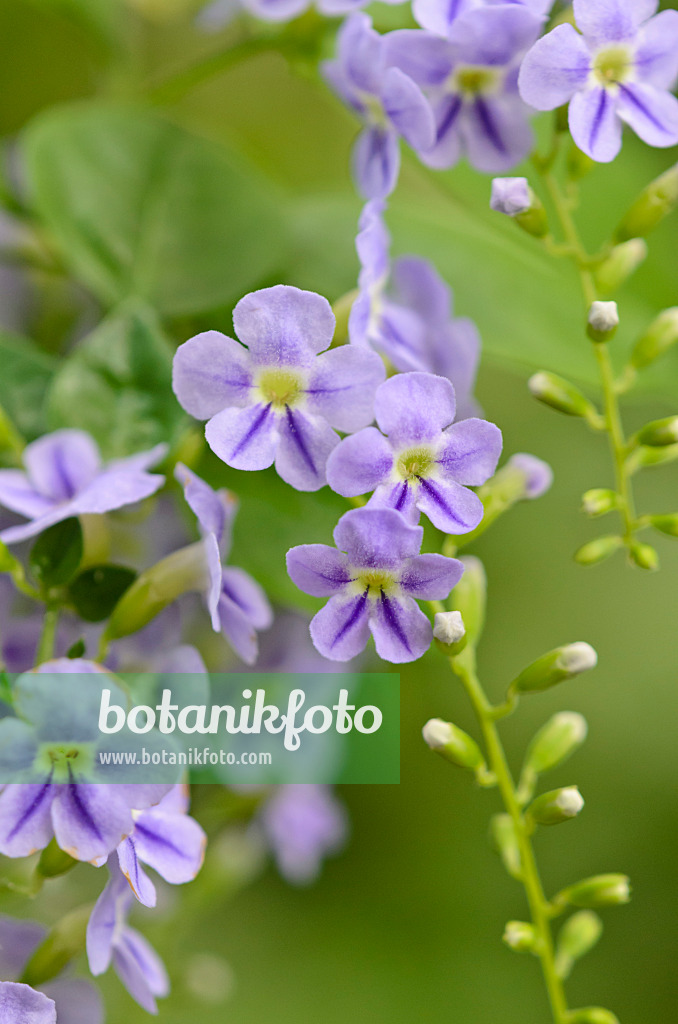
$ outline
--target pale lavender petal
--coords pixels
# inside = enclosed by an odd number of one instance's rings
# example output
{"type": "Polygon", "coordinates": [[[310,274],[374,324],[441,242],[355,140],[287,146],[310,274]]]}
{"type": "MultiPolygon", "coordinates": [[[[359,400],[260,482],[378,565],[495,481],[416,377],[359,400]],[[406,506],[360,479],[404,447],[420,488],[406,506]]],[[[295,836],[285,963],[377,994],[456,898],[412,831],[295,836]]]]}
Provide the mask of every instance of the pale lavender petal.
{"type": "MultiPolygon", "coordinates": [[[[163,653],[154,661],[153,668],[160,673],[179,673],[191,675],[204,675],[207,670],[201,654],[196,648],[188,644],[181,644],[163,653]]],[[[182,789],[182,786],[176,786],[173,791],[182,789]]]]}
{"type": "Polygon", "coordinates": [[[622,124],[615,108],[616,104],[610,93],[602,88],[593,88],[583,92],[576,93],[569,106],[569,124],[571,133],[575,143],[583,152],[596,161],[605,163],[613,160],[620,150],[622,141],[622,124]]]}
{"type": "Polygon", "coordinates": [[[184,884],[194,879],[202,867],[206,843],[206,833],[194,819],[184,814],[169,814],[157,809],[145,813],[137,819],[131,840],[134,844],[137,857],[156,872],[170,884],[184,884]]]}
{"type": "Polygon", "coordinates": [[[104,858],[116,848],[133,827],[131,811],[117,791],[110,785],[72,784],[59,785],[52,806],[52,816],[55,837],[59,846],[76,860],[91,861],[104,858]]]}
{"type": "Polygon", "coordinates": [[[661,89],[672,89],[678,75],[678,10],[665,10],[649,21],[642,29],[635,57],[635,66],[645,83],[661,89]]]}
{"type": "Polygon", "coordinates": [[[30,481],[37,491],[53,501],[67,501],[93,481],[100,468],[100,456],[94,440],[84,431],[64,429],[48,434],[27,446],[23,454],[23,460],[30,481]]]}
{"type": "Polygon", "coordinates": [[[372,22],[368,15],[361,13],[354,13],[347,18],[337,37],[337,52],[340,63],[349,79],[363,92],[377,95],[384,67],[384,51],[382,38],[372,27],[372,22]]]}
{"type": "Polygon", "coordinates": [[[158,1013],[155,998],[168,995],[170,987],[167,973],[161,960],[143,936],[134,929],[126,928],[113,952],[113,960],[116,971],[128,992],[137,1003],[150,1013],[158,1013]]]}
{"type": "Polygon", "coordinates": [[[71,508],[71,502],[56,507],[51,511],[27,523],[8,528],[0,533],[0,541],[6,545],[22,542],[35,536],[59,522],[71,517],[74,513],[71,508]]]}
{"type": "Polygon", "coordinates": [[[260,585],[245,571],[239,568],[228,567],[223,569],[222,576],[222,593],[241,608],[253,626],[258,630],[270,628],[273,620],[273,612],[266,596],[260,585]]]}
{"type": "Polygon", "coordinates": [[[519,76],[519,90],[524,101],[538,110],[551,110],[568,102],[576,92],[586,86],[591,66],[591,56],[585,42],[573,26],[568,24],[559,26],[536,42],[523,59],[519,76]]]}
{"type": "Polygon", "coordinates": [[[139,502],[153,494],[164,484],[164,476],[122,468],[120,469],[107,469],[101,473],[67,505],[70,515],[93,514],[100,514],[139,502]]]}
{"type": "Polygon", "coordinates": [[[438,36],[419,30],[405,29],[391,32],[384,37],[387,62],[397,67],[414,81],[418,85],[424,87],[440,86],[452,72],[453,59],[449,43],[438,36]]]}
{"type": "Polygon", "coordinates": [[[82,979],[72,978],[60,978],[41,986],[45,994],[54,1001],[56,1007],[58,1024],[104,1024],[104,1009],[101,996],[94,985],[82,979]]]}
{"type": "Polygon", "coordinates": [[[161,802],[173,788],[173,784],[163,783],[135,783],[133,784],[106,784],[106,790],[115,794],[115,798],[125,803],[128,807],[138,810],[144,810],[161,802]]]}
{"type": "Polygon", "coordinates": [[[374,396],[377,388],[385,379],[385,369],[382,359],[375,353],[345,345],[321,354],[316,360],[311,377],[305,392],[307,399],[307,408],[312,415],[320,415],[334,428],[347,432],[357,431],[373,421],[374,396]]]}
{"type": "Polygon", "coordinates": [[[429,479],[423,478],[417,498],[417,506],[441,532],[454,535],[466,533],[476,528],[482,519],[484,513],[483,504],[475,493],[450,479],[442,478],[429,479]]]}
{"type": "Polygon", "coordinates": [[[293,547],[287,553],[287,571],[295,585],[305,593],[318,597],[330,596],[343,589],[345,585],[351,581],[346,555],[327,545],[321,544],[310,544],[293,547]]]}
{"type": "Polygon", "coordinates": [[[369,291],[364,290],[356,298],[350,310],[348,322],[348,334],[350,343],[363,347],[368,347],[370,343],[369,331],[371,326],[372,306],[372,299],[369,291]]]}
{"type": "Polygon", "coordinates": [[[428,619],[413,599],[405,596],[397,599],[383,595],[374,604],[370,615],[369,626],[375,641],[377,653],[382,659],[394,663],[404,663],[413,661],[421,657],[432,644],[432,628],[428,619]]]}
{"type": "Polygon", "coordinates": [[[461,96],[455,93],[446,95],[434,102],[433,109],[436,127],[436,137],[434,145],[429,149],[419,154],[420,158],[426,165],[436,169],[447,169],[455,165],[462,155],[462,137],[460,131],[460,127],[465,108],[465,104],[461,96]]]}
{"type": "Polygon", "coordinates": [[[576,23],[589,44],[593,47],[632,39],[640,20],[654,12],[648,8],[658,6],[654,0],[649,3],[645,0],[573,0],[573,6],[576,23]],[[637,6],[637,12],[633,11],[637,6]]]}
{"type": "Polygon", "coordinates": [[[222,579],[223,570],[220,550],[215,536],[211,534],[204,538],[204,555],[207,567],[208,581],[208,586],[206,594],[206,601],[210,616],[213,629],[218,632],[222,628],[219,616],[219,602],[221,597],[222,579]]]}
{"type": "Polygon", "coordinates": [[[36,491],[30,483],[26,474],[18,470],[5,469],[0,471],[0,505],[14,512],[32,519],[39,517],[53,510],[55,503],[53,499],[47,498],[36,491]]]}
{"type": "Polygon", "coordinates": [[[668,147],[678,143],[678,99],[670,92],[658,89],[653,86],[639,83],[620,84],[617,102],[617,113],[636,133],[647,144],[657,147],[668,147]]]}
{"type": "Polygon", "coordinates": [[[395,375],[378,388],[375,403],[376,420],[382,432],[388,435],[392,445],[396,448],[403,446],[437,439],[441,431],[455,420],[455,399],[453,387],[448,379],[427,373],[415,372],[395,375]]]}
{"type": "Polygon", "coordinates": [[[135,839],[128,837],[117,847],[117,853],[119,866],[137,900],[149,908],[155,907],[157,902],[157,894],[155,886],[142,867],[137,851],[135,839]]]}
{"type": "Polygon", "coordinates": [[[283,22],[297,17],[307,9],[310,4],[310,0],[241,0],[244,7],[254,15],[262,20],[273,22],[283,22]]]}
{"type": "Polygon", "coordinates": [[[250,619],[240,606],[229,597],[222,593],[220,597],[217,612],[221,630],[223,634],[233,649],[247,665],[251,665],[256,661],[258,646],[256,631],[250,619]]]}
{"type": "MultiPolygon", "coordinates": [[[[163,814],[183,815],[188,813],[190,802],[190,790],[188,785],[180,783],[171,788],[170,790],[156,806],[153,811],[163,812],[163,814]]],[[[196,672],[195,668],[190,671],[196,672]]],[[[204,671],[203,669],[197,671],[204,671]]]]}
{"type": "Polygon", "coordinates": [[[454,386],[457,403],[456,417],[459,421],[475,415],[479,412],[479,407],[472,395],[480,357],[481,339],[475,323],[467,318],[456,318],[443,328],[427,333],[427,342],[430,355],[430,369],[437,374],[448,378],[454,386]]]}
{"type": "Polygon", "coordinates": [[[404,372],[424,369],[425,365],[424,350],[425,326],[420,316],[411,310],[390,300],[384,300],[380,321],[374,335],[369,338],[384,354],[397,370],[404,372]]]}
{"type": "Polygon", "coordinates": [[[460,127],[465,144],[469,163],[478,170],[488,173],[500,173],[511,169],[527,157],[533,147],[534,135],[528,119],[529,111],[518,97],[505,95],[501,96],[477,97],[473,104],[466,108],[460,127]]]}
{"type": "Polygon", "coordinates": [[[372,492],[389,477],[393,466],[393,452],[386,438],[374,427],[368,427],[354,435],[346,438],[334,449],[327,462],[327,480],[329,485],[335,492],[344,496],[354,496],[372,492]]]}
{"type": "Polygon", "coordinates": [[[4,1024],[57,1024],[56,1009],[54,1002],[45,995],[24,984],[9,982],[0,982],[0,1018],[4,1024]]]}
{"type": "Polygon", "coordinates": [[[460,580],[464,571],[464,567],[461,561],[438,554],[425,554],[416,556],[409,560],[400,577],[400,585],[402,589],[416,599],[433,600],[444,600],[460,580]]]}
{"type": "Polygon", "coordinates": [[[321,74],[330,87],[343,101],[346,105],[353,109],[358,116],[362,117],[366,116],[365,96],[348,75],[344,66],[337,60],[321,61],[320,68],[321,74]]]}
{"type": "Polygon", "coordinates": [[[13,981],[20,977],[27,962],[34,951],[44,939],[47,931],[44,926],[35,922],[27,921],[1,916],[0,921],[0,977],[8,981],[13,981]]]}
{"type": "Polygon", "coordinates": [[[394,262],[392,277],[394,293],[398,300],[421,317],[428,324],[442,324],[447,322],[451,315],[451,290],[430,262],[418,257],[402,257],[394,262]]]}
{"type": "Polygon", "coordinates": [[[280,872],[291,884],[306,884],[312,882],[318,875],[324,857],[339,850],[343,846],[347,833],[347,818],[343,806],[333,795],[330,787],[311,784],[291,784],[277,787],[271,798],[267,800],[262,810],[260,820],[266,838],[271,846],[280,872]]]}
{"type": "MultiPolygon", "coordinates": [[[[332,17],[344,15],[365,5],[365,0],[317,0],[316,6],[319,11],[328,16],[332,17]]],[[[402,3],[402,0],[397,1],[402,3]]]]}
{"type": "Polygon", "coordinates": [[[123,923],[133,899],[128,883],[117,865],[116,860],[109,860],[110,877],[94,906],[88,922],[86,934],[86,949],[90,971],[95,977],[103,974],[110,966],[116,934],[123,923]]]}
{"type": "Polygon", "coordinates": [[[174,357],[172,387],[179,402],[186,411],[197,419],[207,420],[226,407],[234,405],[240,407],[248,403],[252,382],[248,352],[236,341],[216,331],[208,331],[197,335],[178,347],[174,357]]]}
{"type": "Polygon", "coordinates": [[[276,416],[269,405],[257,404],[244,409],[227,408],[208,421],[205,432],[206,439],[210,447],[221,460],[236,469],[259,470],[267,468],[274,462],[278,439],[276,416]]]}
{"type": "Polygon", "coordinates": [[[410,523],[416,526],[419,522],[420,513],[416,504],[418,489],[418,484],[407,480],[400,480],[395,482],[385,483],[377,487],[367,504],[368,508],[390,508],[395,510],[410,523]]]}
{"type": "Polygon", "coordinates": [[[325,606],[313,618],[310,625],[310,634],[315,647],[322,655],[330,660],[343,662],[351,660],[363,650],[369,637],[369,623],[368,619],[369,603],[366,593],[352,596],[341,594],[331,597],[325,606]]]}
{"type": "Polygon", "coordinates": [[[314,355],[328,348],[332,340],[335,327],[335,319],[329,301],[317,294],[284,284],[250,293],[237,303],[233,316],[234,326],[239,339],[247,346],[254,361],[260,365],[272,366],[277,365],[306,366],[312,363],[314,355]]]}
{"type": "Polygon", "coordinates": [[[49,782],[32,784],[7,784],[0,794],[0,853],[12,858],[28,856],[38,850],[42,850],[48,844],[54,833],[51,815],[52,802],[54,797],[54,788],[49,782]]]}
{"type": "Polygon", "coordinates": [[[441,37],[447,37],[454,21],[464,13],[474,8],[477,0],[413,0],[413,14],[419,25],[441,37]]]}
{"type": "Polygon", "coordinates": [[[543,20],[522,3],[501,3],[494,6],[480,6],[466,13],[456,21],[450,37],[453,43],[453,52],[458,60],[464,64],[495,67],[502,67],[510,64],[535,41],[540,33],[543,20]]]}
{"type": "Polygon", "coordinates": [[[455,424],[445,431],[445,440],[436,460],[454,481],[465,485],[478,486],[484,483],[494,473],[502,448],[502,433],[496,425],[482,419],[470,418],[455,424]]]}
{"type": "Polygon", "coordinates": [[[376,567],[393,568],[399,566],[403,559],[419,554],[423,536],[423,528],[411,525],[397,512],[391,509],[361,508],[348,511],[339,521],[333,533],[336,546],[347,553],[350,563],[354,566],[368,568],[376,567]]]}
{"type": "Polygon", "coordinates": [[[108,469],[122,469],[138,471],[145,471],[155,466],[166,458],[171,447],[165,443],[160,443],[151,449],[136,453],[130,456],[115,460],[110,461],[107,466],[108,469]]]}
{"type": "Polygon", "coordinates": [[[381,93],[381,100],[386,114],[400,135],[416,150],[425,150],[433,144],[435,136],[435,129],[433,115],[430,105],[417,85],[402,71],[396,67],[391,67],[385,72],[381,93]]]}
{"type": "Polygon", "coordinates": [[[284,481],[300,491],[316,491],[326,483],[325,468],[329,454],[339,442],[339,436],[322,417],[308,414],[297,408],[293,409],[287,406],[279,422],[280,439],[276,454],[275,463],[277,472],[284,481]]]}
{"type": "Polygon", "coordinates": [[[362,270],[359,281],[362,289],[385,279],[389,268],[389,257],[390,237],[383,218],[385,204],[382,199],[372,199],[365,203],[359,219],[359,230],[355,243],[362,270]]]}
{"type": "Polygon", "coordinates": [[[206,534],[213,533],[220,545],[225,536],[229,541],[232,524],[238,509],[237,497],[227,490],[216,491],[183,464],[177,462],[174,472],[175,479],[183,487],[185,499],[191,510],[196,516],[202,532],[206,534]]]}
{"type": "Polygon", "coordinates": [[[367,199],[387,197],[393,190],[397,182],[400,165],[400,151],[397,133],[393,129],[369,126],[360,133],[354,145],[352,155],[352,167],[355,180],[360,193],[367,199]]]}
{"type": "Polygon", "coordinates": [[[539,497],[551,488],[553,480],[553,471],[547,463],[537,457],[527,453],[515,453],[508,462],[525,473],[525,498],[534,499],[539,497]]]}

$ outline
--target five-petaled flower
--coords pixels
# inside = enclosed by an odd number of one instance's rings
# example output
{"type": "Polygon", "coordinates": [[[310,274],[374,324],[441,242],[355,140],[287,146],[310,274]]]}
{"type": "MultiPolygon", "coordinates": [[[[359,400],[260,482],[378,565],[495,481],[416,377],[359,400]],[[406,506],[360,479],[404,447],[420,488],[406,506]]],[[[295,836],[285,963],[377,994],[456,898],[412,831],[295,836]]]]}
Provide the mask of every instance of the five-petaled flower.
{"type": "Polygon", "coordinates": [[[258,818],[258,822],[271,849],[280,872],[289,883],[300,885],[309,884],[318,877],[324,856],[340,851],[346,840],[348,829],[346,810],[333,794],[331,787],[317,784],[287,784],[276,787],[270,798],[264,804],[258,818]]]}
{"type": "Polygon", "coordinates": [[[199,419],[207,419],[206,438],[215,455],[236,469],[259,470],[274,464],[280,476],[298,490],[312,491],[324,486],[326,458],[340,440],[334,428],[349,433],[371,423],[374,392],[386,373],[377,354],[346,346],[326,351],[333,338],[335,319],[328,301],[319,295],[289,286],[279,285],[246,295],[235,307],[233,321],[240,343],[213,330],[198,335],[179,347],[174,360],[173,387],[179,401],[189,413],[199,419]]]}
{"type": "Polygon", "coordinates": [[[539,110],[552,110],[569,102],[569,127],[576,145],[596,162],[610,162],[618,154],[622,141],[622,122],[626,122],[642,140],[652,146],[665,147],[678,144],[678,101],[670,92],[678,76],[678,11],[666,10],[653,17],[658,7],[657,0],[574,0],[574,16],[581,34],[571,25],[560,25],[537,42],[524,58],[518,85],[524,100],[539,110]]]}
{"type": "Polygon", "coordinates": [[[380,657],[396,664],[420,658],[432,643],[432,626],[414,599],[441,600],[446,598],[463,574],[462,562],[439,554],[419,554],[423,537],[423,528],[409,524],[400,513],[392,509],[361,508],[349,511],[340,519],[334,531],[335,548],[322,544],[300,545],[287,553],[288,572],[294,583],[307,594],[331,598],[312,620],[310,629],[313,642],[322,655],[331,660],[346,661],[358,654],[365,646],[371,631],[380,657]]]}
{"type": "Polygon", "coordinates": [[[483,515],[483,503],[466,485],[476,486],[484,483],[494,472],[502,448],[502,437],[499,428],[485,420],[470,418],[454,424],[455,410],[454,390],[448,379],[417,372],[394,376],[379,387],[375,401],[376,420],[380,429],[371,426],[341,442],[328,461],[328,480],[332,489],[345,496],[354,496],[374,491],[368,505],[393,508],[416,524],[422,511],[438,529],[450,534],[467,533],[478,525],[483,515]]]}

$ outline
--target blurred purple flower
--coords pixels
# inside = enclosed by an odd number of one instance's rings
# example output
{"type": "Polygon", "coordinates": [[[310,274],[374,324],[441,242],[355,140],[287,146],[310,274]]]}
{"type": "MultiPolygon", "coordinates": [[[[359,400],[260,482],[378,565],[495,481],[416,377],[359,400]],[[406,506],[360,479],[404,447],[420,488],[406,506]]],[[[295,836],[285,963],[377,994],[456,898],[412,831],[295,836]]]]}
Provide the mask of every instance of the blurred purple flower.
{"type": "Polygon", "coordinates": [[[348,822],[344,807],[336,798],[329,786],[314,784],[288,784],[279,786],[260,812],[259,821],[264,835],[274,855],[279,871],[288,882],[299,885],[309,884],[317,878],[324,858],[340,851],[345,844],[348,832],[348,822]]]}
{"type": "MultiPolygon", "coordinates": [[[[310,6],[315,6],[320,13],[330,17],[340,17],[364,6],[370,0],[316,0],[314,5],[311,0],[216,0],[202,9],[198,17],[199,25],[209,31],[217,31],[230,22],[240,9],[244,9],[254,16],[266,21],[277,22],[287,21],[302,15],[310,6]]],[[[400,4],[405,0],[383,0],[387,3],[400,4]]]]}
{"type": "Polygon", "coordinates": [[[400,165],[399,136],[403,137],[416,151],[429,149],[434,139],[433,117],[428,101],[413,80],[387,58],[387,36],[382,36],[373,29],[370,17],[362,13],[354,13],[346,20],[337,37],[337,58],[323,65],[323,73],[331,87],[365,123],[353,149],[353,170],[358,189],[365,198],[384,198],[395,189],[400,165]]]}
{"type": "Polygon", "coordinates": [[[274,463],[280,476],[299,491],[315,491],[324,485],[326,457],[339,440],[335,428],[349,433],[371,423],[374,391],[384,377],[383,363],[373,354],[344,346],[328,351],[336,323],[329,303],[319,295],[282,284],[246,295],[236,306],[233,317],[235,330],[243,345],[215,331],[203,332],[180,346],[174,360],[173,388],[183,408],[198,419],[207,419],[206,437],[211,449],[225,462],[236,469],[261,470],[274,463]]]}
{"type": "Polygon", "coordinates": [[[550,466],[544,461],[537,457],[527,453],[516,453],[509,459],[508,464],[518,468],[525,473],[525,498],[530,499],[536,499],[549,490],[553,482],[553,472],[550,466]]]}
{"type": "Polygon", "coordinates": [[[513,4],[524,7],[539,16],[545,16],[553,5],[554,0],[413,0],[413,12],[415,19],[421,27],[440,36],[447,38],[456,19],[470,11],[498,4],[513,4]]]}
{"type": "Polygon", "coordinates": [[[666,10],[653,17],[658,7],[658,0],[574,0],[574,14],[579,32],[570,24],[560,25],[537,42],[524,58],[519,80],[520,91],[525,102],[540,110],[551,110],[569,102],[569,127],[576,145],[594,161],[609,162],[619,153],[622,141],[622,122],[627,123],[640,138],[651,146],[666,147],[678,144],[678,100],[670,93],[678,76],[678,11],[666,10]]]}
{"type": "Polygon", "coordinates": [[[86,432],[75,430],[59,430],[28,445],[24,452],[25,472],[12,469],[0,470],[0,504],[29,519],[29,523],[3,530],[0,539],[6,544],[15,543],[37,535],[45,529],[72,516],[105,513],[140,501],[156,492],[164,482],[164,476],[148,474],[147,470],[163,458],[167,446],[160,445],[151,450],[103,465],[96,444],[86,432]]]}
{"type": "Polygon", "coordinates": [[[57,1020],[55,1003],[45,995],[24,984],[5,982],[0,982],[0,1018],[4,1024],[56,1024],[57,1020]]]}
{"type": "Polygon", "coordinates": [[[206,599],[214,630],[221,631],[238,655],[249,665],[256,660],[258,648],[256,631],[268,629],[273,621],[272,610],[263,590],[250,575],[241,569],[222,565],[230,550],[232,525],[237,509],[237,498],[226,490],[215,491],[180,462],[175,469],[175,476],[183,487],[186,500],[197,518],[203,538],[208,574],[206,581],[206,599]]]}
{"type": "MultiPolygon", "coordinates": [[[[309,634],[310,617],[292,610],[276,610],[273,626],[261,638],[258,657],[254,666],[235,666],[232,671],[272,672],[277,673],[337,673],[337,666],[323,657],[312,644],[309,634]]],[[[354,662],[350,666],[342,667],[341,671],[358,664],[354,662]]]]}
{"type": "Polygon", "coordinates": [[[303,545],[292,548],[287,555],[288,572],[294,583],[307,594],[331,598],[312,620],[310,630],[314,644],[323,656],[336,661],[346,661],[363,651],[371,631],[380,657],[396,664],[420,658],[432,643],[432,627],[414,599],[441,600],[447,597],[464,572],[461,562],[438,554],[419,555],[424,529],[409,524],[400,513],[392,509],[362,508],[350,511],[341,518],[334,531],[335,548],[320,544],[303,545]]]}
{"type": "Polygon", "coordinates": [[[375,401],[376,420],[379,428],[369,427],[343,440],[328,460],[328,480],[333,490],[345,496],[355,496],[375,491],[367,505],[394,509],[416,524],[422,511],[441,531],[450,534],[467,533],[479,524],[483,515],[483,503],[467,486],[480,486],[494,473],[501,450],[502,438],[499,428],[485,420],[471,418],[452,425],[455,415],[454,388],[447,379],[424,373],[397,374],[379,387],[375,401]]]}

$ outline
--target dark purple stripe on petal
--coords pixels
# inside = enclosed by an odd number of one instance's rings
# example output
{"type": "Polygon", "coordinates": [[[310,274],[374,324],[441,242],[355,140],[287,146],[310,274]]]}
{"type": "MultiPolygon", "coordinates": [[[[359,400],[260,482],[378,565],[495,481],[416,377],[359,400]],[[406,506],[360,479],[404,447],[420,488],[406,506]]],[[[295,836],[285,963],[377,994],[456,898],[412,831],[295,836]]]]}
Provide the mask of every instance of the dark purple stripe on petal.
{"type": "Polygon", "coordinates": [[[8,841],[16,837],[23,828],[44,803],[45,799],[52,795],[51,774],[34,799],[11,831],[7,837],[8,841]]]}
{"type": "Polygon", "coordinates": [[[186,852],[166,838],[153,831],[146,828],[138,822],[135,825],[135,831],[140,835],[145,837],[150,844],[161,847],[172,852],[178,857],[189,862],[192,858],[186,852]]]}
{"type": "Polygon", "coordinates": [[[357,598],[353,608],[344,624],[334,638],[330,646],[332,649],[359,621],[366,605],[368,592],[367,590],[357,598]]]}
{"type": "Polygon", "coordinates": [[[82,797],[80,786],[73,781],[73,774],[69,765],[69,776],[71,780],[67,785],[69,794],[75,811],[78,818],[82,825],[96,837],[99,841],[104,842],[103,837],[86,804],[82,797]]]}
{"type": "Polygon", "coordinates": [[[438,143],[442,141],[445,136],[455,124],[462,107],[462,100],[460,95],[452,95],[437,126],[436,139],[438,143]]]}
{"type": "Polygon", "coordinates": [[[260,413],[254,421],[245,435],[238,443],[231,455],[231,460],[239,455],[249,444],[263,426],[271,410],[271,405],[267,405],[262,408],[260,413]]]}
{"type": "Polygon", "coordinates": [[[492,114],[491,109],[483,99],[477,98],[475,104],[475,109],[481,127],[492,144],[500,153],[504,154],[508,153],[492,114]]]}
{"type": "Polygon", "coordinates": [[[298,423],[295,419],[290,407],[286,405],[285,410],[290,436],[297,447],[304,460],[312,472],[317,475],[318,471],[311,455],[308,449],[298,423]]]}
{"type": "Polygon", "coordinates": [[[431,482],[423,477],[419,478],[422,489],[431,497],[435,504],[456,522],[467,528],[468,524],[456,514],[454,510],[448,503],[443,496],[431,482]]]}
{"type": "Polygon", "coordinates": [[[396,501],[394,507],[397,511],[401,511],[406,502],[408,494],[408,482],[404,481],[401,486],[400,492],[396,501]]]}
{"type": "Polygon", "coordinates": [[[608,95],[605,89],[600,89],[600,97],[597,109],[595,113],[591,127],[589,139],[589,148],[593,149],[597,140],[604,119],[608,101],[608,95]]]}
{"type": "Polygon", "coordinates": [[[397,330],[392,321],[388,318],[388,314],[382,315],[381,331],[384,341],[390,341],[403,350],[410,352],[418,356],[419,354],[413,345],[397,330]]]}
{"type": "Polygon", "coordinates": [[[620,90],[628,101],[652,123],[654,127],[667,134],[674,135],[667,130],[666,126],[659,121],[645,104],[641,102],[633,92],[620,84],[620,90]]]}
{"type": "Polygon", "coordinates": [[[397,638],[409,654],[412,654],[411,648],[406,635],[397,616],[396,605],[391,601],[382,593],[381,598],[381,602],[385,621],[389,628],[397,638]]]}
{"type": "Polygon", "coordinates": [[[133,838],[130,835],[124,842],[132,849],[133,878],[127,878],[136,894],[141,891],[142,885],[140,877],[140,869],[138,856],[133,838]]]}

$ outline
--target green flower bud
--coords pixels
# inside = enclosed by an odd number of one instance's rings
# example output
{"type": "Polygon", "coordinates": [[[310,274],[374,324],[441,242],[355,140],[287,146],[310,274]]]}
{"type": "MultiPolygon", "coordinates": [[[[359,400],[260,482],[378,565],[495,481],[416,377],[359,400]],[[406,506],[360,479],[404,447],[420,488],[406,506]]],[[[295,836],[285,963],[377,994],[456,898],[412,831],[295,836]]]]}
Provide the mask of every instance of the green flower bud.
{"type": "Polygon", "coordinates": [[[630,361],[632,366],[638,369],[644,368],[663,355],[678,341],[678,307],[672,307],[662,311],[651,324],[636,344],[633,350],[630,361]]]}
{"type": "Polygon", "coordinates": [[[654,229],[673,209],[678,201],[678,163],[654,180],[643,190],[627,212],[615,232],[615,236],[618,241],[625,241],[632,238],[644,237],[654,229]]]}
{"type": "Polygon", "coordinates": [[[670,446],[678,443],[678,416],[672,416],[657,420],[649,423],[639,431],[637,438],[640,444],[651,447],[661,447],[670,446]]]}
{"type": "Polygon", "coordinates": [[[620,1024],[618,1017],[610,1010],[600,1007],[587,1007],[568,1012],[566,1018],[567,1024],[620,1024]]]}
{"type": "Polygon", "coordinates": [[[26,966],[20,981],[34,987],[44,983],[60,974],[68,964],[72,960],[82,952],[85,946],[86,928],[92,908],[89,904],[78,908],[69,913],[58,922],[35,951],[26,966]]]}
{"type": "Polygon", "coordinates": [[[552,716],[533,738],[527,752],[525,760],[525,769],[532,773],[541,774],[561,764],[584,743],[587,733],[587,724],[585,719],[580,713],[563,711],[552,716]]]}
{"type": "Polygon", "coordinates": [[[609,873],[590,877],[564,889],[553,901],[557,904],[569,904],[573,906],[585,908],[594,908],[628,903],[630,899],[630,882],[629,877],[623,874],[609,873]]]}
{"type": "Polygon", "coordinates": [[[637,567],[650,571],[656,571],[659,567],[659,559],[657,551],[651,545],[638,542],[634,542],[631,546],[629,551],[630,557],[633,562],[637,567]]]}
{"type": "Polygon", "coordinates": [[[590,910],[581,910],[572,915],[565,923],[559,932],[556,953],[556,970],[561,979],[567,979],[576,961],[581,958],[594,947],[601,937],[603,927],[602,922],[596,913],[590,910]]]}
{"type": "Polygon", "coordinates": [[[596,564],[608,558],[617,550],[621,547],[623,542],[621,537],[613,535],[609,535],[595,539],[579,548],[575,554],[574,559],[578,564],[586,566],[596,564]]]}
{"type": "Polygon", "coordinates": [[[584,806],[584,801],[577,787],[572,786],[561,788],[542,794],[533,801],[527,810],[527,814],[539,825],[555,825],[569,820],[577,816],[584,806]]]}
{"type": "Polygon", "coordinates": [[[618,507],[619,501],[619,495],[614,491],[610,489],[595,488],[588,491],[582,496],[582,511],[592,517],[596,517],[604,515],[618,507]]]}
{"type": "Polygon", "coordinates": [[[517,952],[535,952],[538,941],[538,935],[533,925],[529,923],[521,921],[508,921],[503,936],[503,942],[511,949],[517,952]]]}
{"type": "Polygon", "coordinates": [[[430,748],[452,763],[463,768],[474,770],[485,767],[485,762],[481,751],[477,743],[466,733],[456,726],[440,719],[431,719],[424,726],[422,732],[423,738],[430,748]]]}
{"type": "Polygon", "coordinates": [[[485,571],[482,562],[475,556],[466,556],[461,559],[464,566],[464,573],[460,581],[453,590],[451,598],[456,610],[460,612],[465,626],[467,642],[472,645],[476,645],[481,636],[484,624],[487,586],[485,571]]]}
{"type": "Polygon", "coordinates": [[[50,878],[57,877],[66,873],[78,864],[79,862],[57,846],[56,839],[52,839],[48,845],[42,852],[37,867],[38,874],[44,878],[50,878]]]}
{"type": "Polygon", "coordinates": [[[513,821],[509,814],[501,813],[493,816],[490,822],[490,836],[493,846],[500,856],[508,874],[517,880],[521,880],[521,858],[519,845],[513,821]]]}
{"type": "Polygon", "coordinates": [[[652,526],[656,529],[665,534],[672,537],[678,537],[678,513],[667,515],[660,515],[652,516],[650,521],[652,526]]]}
{"type": "Polygon", "coordinates": [[[595,273],[595,280],[597,291],[601,294],[612,294],[618,290],[643,262],[647,256],[648,248],[647,244],[642,238],[633,238],[614,247],[609,256],[600,264],[595,273]]]}
{"type": "Polygon", "coordinates": [[[678,459],[678,444],[655,448],[649,447],[639,447],[633,452],[628,461],[629,468],[633,471],[643,468],[670,463],[678,459]]]}
{"type": "Polygon", "coordinates": [[[522,671],[510,685],[509,692],[517,693],[540,692],[594,667],[597,663],[597,654],[589,644],[584,642],[577,642],[554,649],[543,656],[522,671]]]}
{"type": "Polygon", "coordinates": [[[587,333],[589,338],[596,343],[607,342],[613,337],[619,325],[619,317],[616,301],[594,301],[590,307],[587,322],[587,333]]]}
{"type": "Polygon", "coordinates": [[[578,388],[565,379],[547,371],[540,371],[532,376],[528,382],[528,387],[532,395],[543,403],[564,414],[583,418],[592,423],[598,419],[599,414],[593,405],[578,388]]]}
{"type": "Polygon", "coordinates": [[[437,612],[434,618],[433,635],[438,645],[443,652],[449,655],[454,655],[460,653],[466,645],[466,631],[461,613],[457,611],[437,612]]]}

